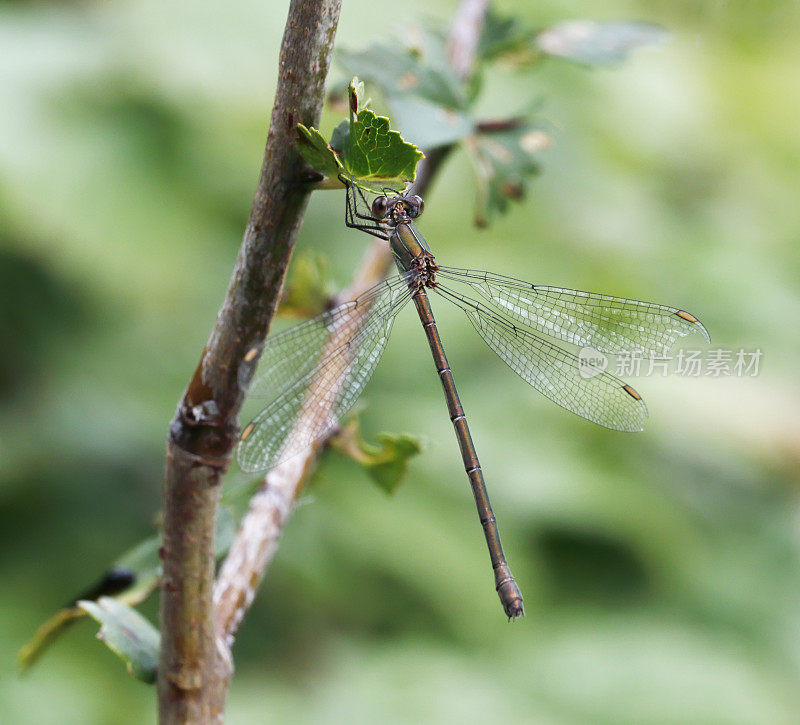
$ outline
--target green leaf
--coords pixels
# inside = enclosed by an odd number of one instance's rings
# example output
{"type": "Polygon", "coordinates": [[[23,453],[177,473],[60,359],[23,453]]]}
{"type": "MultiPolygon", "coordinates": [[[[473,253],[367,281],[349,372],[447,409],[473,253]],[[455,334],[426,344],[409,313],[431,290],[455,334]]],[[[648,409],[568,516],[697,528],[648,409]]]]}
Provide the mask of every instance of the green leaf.
{"type": "MultiPolygon", "coordinates": [[[[161,564],[159,556],[162,536],[154,535],[144,540],[118,558],[98,582],[77,597],[76,601],[93,600],[102,596],[106,598],[111,596],[128,607],[144,602],[157,587],[161,574],[161,564]]],[[[86,615],[85,609],[74,604],[60,610],[42,624],[18,653],[18,665],[23,672],[30,668],[66,629],[70,624],[86,615]]],[[[215,545],[215,555],[218,559],[226,554],[236,532],[236,519],[230,506],[221,505],[218,510],[215,545]]]]}
{"type": "MultiPolygon", "coordinates": [[[[71,604],[55,613],[38,628],[31,639],[21,648],[18,654],[18,664],[22,672],[27,671],[41,656],[52,643],[76,620],[84,616],[84,612],[75,604],[71,604]]],[[[77,597],[75,601],[86,599],[95,599],[104,595],[117,595],[123,592],[127,592],[136,582],[136,573],[131,569],[125,566],[115,565],[87,590],[77,597]]]]}
{"type": "Polygon", "coordinates": [[[362,465],[370,476],[386,493],[391,494],[396,490],[406,472],[408,460],[421,452],[422,446],[418,437],[408,434],[382,433],[378,435],[379,446],[373,445],[366,442],[361,435],[357,419],[352,419],[330,443],[337,449],[362,465]]]}
{"type": "Polygon", "coordinates": [[[414,144],[407,143],[397,131],[391,129],[389,119],[377,115],[369,109],[362,107],[359,94],[363,91],[363,85],[355,77],[349,87],[350,109],[350,130],[344,142],[343,153],[343,163],[346,173],[358,181],[376,185],[383,184],[389,185],[414,181],[417,163],[425,156],[414,144]]]}
{"type": "Polygon", "coordinates": [[[469,98],[466,86],[453,75],[447,60],[444,37],[435,32],[416,28],[404,39],[413,45],[405,47],[399,42],[391,46],[378,44],[359,52],[338,51],[337,59],[349,72],[362,76],[379,88],[392,114],[392,122],[406,138],[411,138],[421,148],[430,149],[462,140],[472,130],[473,122],[466,110],[469,98]]]}
{"type": "MultiPolygon", "coordinates": [[[[161,535],[154,535],[142,541],[117,559],[112,566],[129,569],[135,573],[135,578],[130,587],[119,595],[130,605],[133,606],[145,600],[156,587],[161,573],[161,564],[159,556],[159,548],[161,544],[161,535]]],[[[95,597],[84,596],[80,599],[91,599],[95,597]]]]}
{"type": "Polygon", "coordinates": [[[530,58],[531,42],[536,35],[536,31],[522,23],[515,17],[502,15],[490,9],[487,15],[481,35],[477,52],[478,57],[486,61],[491,61],[499,58],[513,56],[524,56],[530,58]]]}
{"type": "Polygon", "coordinates": [[[606,65],[622,63],[633,49],[662,40],[666,34],[665,30],[659,26],[649,23],[632,21],[611,21],[601,22],[586,20],[572,20],[559,23],[540,32],[536,37],[535,42],[539,49],[548,55],[561,57],[580,63],[590,65],[606,65]]]}
{"type": "Polygon", "coordinates": [[[302,124],[298,124],[297,150],[301,155],[313,168],[331,178],[336,178],[343,168],[336,154],[317,129],[306,127],[302,124]]]}
{"type": "Polygon", "coordinates": [[[415,145],[405,142],[398,132],[390,129],[390,123],[388,118],[375,115],[372,111],[365,109],[359,113],[356,120],[352,123],[344,154],[344,164],[346,172],[357,180],[369,183],[389,185],[414,181],[417,164],[424,156],[415,145]]]}
{"type": "Polygon", "coordinates": [[[408,459],[420,453],[422,448],[419,439],[415,436],[408,434],[380,433],[377,438],[381,447],[376,447],[364,445],[363,449],[369,456],[369,460],[364,463],[367,471],[376,483],[388,494],[392,494],[400,484],[407,471],[408,459]]]}
{"type": "Polygon", "coordinates": [[[351,114],[354,112],[357,113],[368,107],[370,101],[365,94],[365,83],[359,80],[357,76],[354,76],[349,85],[348,90],[348,96],[351,114]]]}
{"type": "Polygon", "coordinates": [[[509,129],[475,134],[466,145],[476,173],[478,196],[475,213],[475,221],[478,226],[485,226],[494,212],[506,212],[510,200],[518,200],[525,196],[528,179],[539,172],[538,154],[552,145],[552,137],[542,129],[530,124],[523,124],[509,129]]]}
{"type": "Polygon", "coordinates": [[[330,276],[330,266],[328,258],[322,254],[311,252],[305,252],[296,256],[292,266],[292,273],[288,283],[285,287],[278,311],[278,315],[282,317],[299,318],[308,318],[324,310],[334,293],[334,286],[330,276]]]}
{"type": "Polygon", "coordinates": [[[102,641],[125,662],[128,672],[136,678],[148,683],[155,683],[160,639],[159,632],[151,623],[135,610],[119,601],[109,597],[101,597],[98,602],[81,601],[77,604],[102,625],[97,636],[102,641]]]}
{"type": "Polygon", "coordinates": [[[338,153],[342,153],[350,133],[350,120],[343,120],[334,130],[331,136],[330,146],[338,153]]]}
{"type": "Polygon", "coordinates": [[[41,656],[54,641],[76,620],[84,616],[84,612],[76,607],[69,607],[58,611],[41,625],[39,627],[31,638],[19,651],[17,657],[18,667],[22,673],[26,672],[41,656]]]}
{"type": "Polygon", "coordinates": [[[219,505],[217,513],[217,518],[215,532],[215,542],[214,546],[215,558],[219,560],[226,555],[235,536],[237,529],[237,520],[231,507],[226,505],[219,505]]]}
{"type": "Polygon", "coordinates": [[[430,149],[460,142],[472,132],[474,127],[474,120],[466,113],[448,108],[417,96],[407,94],[389,100],[393,121],[406,137],[413,138],[421,148],[430,149]]]}
{"type": "Polygon", "coordinates": [[[354,77],[349,86],[348,95],[350,118],[346,128],[342,123],[334,131],[330,145],[317,130],[298,124],[298,151],[314,168],[334,180],[343,172],[368,189],[379,189],[383,186],[401,185],[414,180],[418,161],[425,156],[415,145],[406,142],[398,132],[391,129],[389,119],[377,115],[365,106],[363,82],[354,77]],[[337,153],[341,152],[341,162],[337,153]]]}
{"type": "Polygon", "coordinates": [[[420,44],[412,48],[405,48],[399,43],[394,45],[376,44],[362,51],[337,51],[337,60],[350,74],[365,78],[372,85],[377,86],[387,101],[404,96],[415,96],[451,109],[463,109],[466,104],[466,93],[463,85],[452,73],[447,62],[438,61],[437,37],[430,34],[424,36],[419,33],[420,44]]]}

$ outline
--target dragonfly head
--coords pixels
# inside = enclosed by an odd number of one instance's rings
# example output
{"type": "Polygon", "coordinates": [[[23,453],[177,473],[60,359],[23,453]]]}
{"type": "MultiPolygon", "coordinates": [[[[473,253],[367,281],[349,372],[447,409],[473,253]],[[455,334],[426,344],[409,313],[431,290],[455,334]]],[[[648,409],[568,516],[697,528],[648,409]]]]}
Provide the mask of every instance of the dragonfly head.
{"type": "Polygon", "coordinates": [[[404,201],[408,215],[412,218],[416,218],[422,214],[424,210],[424,201],[419,195],[411,195],[404,198],[404,201]]]}
{"type": "Polygon", "coordinates": [[[420,196],[416,195],[405,196],[399,195],[392,196],[382,195],[375,198],[372,203],[372,214],[377,219],[384,219],[387,215],[391,215],[392,221],[397,222],[402,221],[404,216],[413,219],[421,215],[424,209],[424,202],[420,196]]]}

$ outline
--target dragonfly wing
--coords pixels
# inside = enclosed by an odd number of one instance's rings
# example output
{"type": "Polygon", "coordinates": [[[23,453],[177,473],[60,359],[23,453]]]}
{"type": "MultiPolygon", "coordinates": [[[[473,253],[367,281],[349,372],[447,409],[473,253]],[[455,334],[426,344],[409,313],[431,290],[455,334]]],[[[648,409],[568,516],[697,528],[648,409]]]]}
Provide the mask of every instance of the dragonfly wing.
{"type": "Polygon", "coordinates": [[[647,416],[647,408],[640,396],[633,388],[614,376],[604,372],[583,376],[578,358],[570,352],[532,332],[513,325],[481,303],[458,294],[440,284],[435,288],[438,293],[464,310],[477,331],[488,345],[519,376],[558,405],[582,417],[611,429],[632,432],[641,431],[647,416]]]}
{"type": "Polygon", "coordinates": [[[407,288],[407,275],[398,275],[383,281],[353,300],[321,313],[268,338],[264,346],[258,365],[257,376],[249,387],[247,393],[250,398],[275,398],[287,387],[287,383],[303,378],[312,373],[318,364],[333,331],[353,327],[356,321],[363,320],[365,311],[372,308],[386,310],[381,301],[403,294],[407,288]]]}
{"type": "Polygon", "coordinates": [[[561,340],[580,346],[590,346],[602,352],[614,354],[639,352],[661,356],[667,355],[677,338],[696,332],[709,341],[708,332],[699,320],[685,310],[658,304],[575,290],[536,285],[489,272],[443,267],[437,272],[437,278],[462,282],[486,299],[497,310],[533,329],[561,340]]]}
{"type": "Polygon", "coordinates": [[[268,470],[302,452],[318,440],[335,430],[341,417],[352,407],[369,380],[384,350],[396,315],[409,299],[411,294],[405,281],[398,277],[381,284],[381,291],[369,293],[297,326],[304,329],[293,338],[294,327],[288,330],[279,346],[290,355],[289,362],[284,362],[271,348],[268,359],[268,375],[281,377],[284,383],[279,393],[243,430],[237,450],[237,459],[243,471],[252,472],[268,470]],[[288,340],[301,341],[305,357],[288,348],[288,340]],[[308,339],[313,339],[317,346],[307,343],[308,339]]]}

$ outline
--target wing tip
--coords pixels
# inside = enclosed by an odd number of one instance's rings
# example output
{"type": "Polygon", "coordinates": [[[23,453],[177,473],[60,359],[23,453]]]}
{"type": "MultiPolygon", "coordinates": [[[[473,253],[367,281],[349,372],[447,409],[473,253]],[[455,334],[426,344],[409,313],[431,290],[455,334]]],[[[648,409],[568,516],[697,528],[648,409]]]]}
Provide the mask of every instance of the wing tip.
{"type": "Polygon", "coordinates": [[[696,331],[700,333],[709,344],[710,342],[710,335],[707,329],[700,320],[690,313],[684,310],[677,310],[674,314],[683,320],[690,323],[696,331]]]}
{"type": "Polygon", "coordinates": [[[256,472],[247,458],[246,454],[242,451],[242,447],[241,442],[237,447],[235,456],[237,463],[239,467],[243,472],[248,474],[256,472]]]}
{"type": "Polygon", "coordinates": [[[636,415],[635,419],[631,420],[629,424],[618,429],[626,432],[636,433],[644,431],[644,424],[649,414],[648,409],[641,395],[631,385],[624,383],[621,387],[626,394],[635,401],[636,415]]]}
{"type": "Polygon", "coordinates": [[[241,434],[235,450],[235,459],[241,471],[248,474],[253,474],[265,470],[258,463],[258,457],[253,455],[253,449],[252,442],[249,438],[256,426],[252,421],[243,430],[241,434]]]}

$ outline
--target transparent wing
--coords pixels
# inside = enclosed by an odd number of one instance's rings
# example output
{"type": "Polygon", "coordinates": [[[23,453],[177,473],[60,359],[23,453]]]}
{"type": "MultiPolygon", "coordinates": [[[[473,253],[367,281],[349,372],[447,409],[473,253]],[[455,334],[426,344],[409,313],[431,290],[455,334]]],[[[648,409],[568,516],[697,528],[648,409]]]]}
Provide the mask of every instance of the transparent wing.
{"type": "Polygon", "coordinates": [[[291,383],[310,374],[316,367],[333,331],[340,327],[344,328],[363,318],[365,311],[371,308],[386,309],[379,301],[407,290],[408,273],[387,279],[371,288],[354,300],[319,314],[268,338],[264,346],[258,365],[257,375],[246,393],[251,398],[275,398],[291,383]]]}
{"type": "Polygon", "coordinates": [[[243,430],[237,450],[237,459],[243,471],[252,472],[268,470],[300,453],[336,428],[340,418],[352,407],[370,378],[385,348],[394,319],[411,295],[404,277],[395,277],[382,283],[352,302],[348,302],[277,335],[265,348],[267,369],[260,377],[271,379],[258,385],[263,390],[277,384],[279,393],[243,430]]]}
{"type": "Polygon", "coordinates": [[[693,315],[681,309],[652,303],[574,290],[535,285],[508,277],[487,272],[446,267],[440,267],[436,279],[453,280],[464,283],[488,301],[495,309],[533,329],[567,342],[581,346],[590,346],[604,353],[641,352],[662,356],[667,354],[678,337],[697,332],[709,341],[708,331],[693,315]]]}
{"type": "Polygon", "coordinates": [[[641,431],[647,416],[647,407],[633,388],[614,376],[604,372],[587,377],[581,376],[579,360],[575,355],[532,332],[521,328],[506,320],[479,301],[457,293],[440,284],[433,289],[442,296],[464,310],[475,328],[491,349],[509,365],[520,377],[557,404],[582,417],[611,429],[630,432],[641,431]]]}

